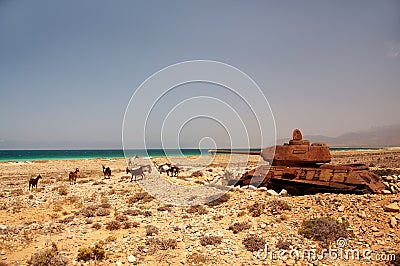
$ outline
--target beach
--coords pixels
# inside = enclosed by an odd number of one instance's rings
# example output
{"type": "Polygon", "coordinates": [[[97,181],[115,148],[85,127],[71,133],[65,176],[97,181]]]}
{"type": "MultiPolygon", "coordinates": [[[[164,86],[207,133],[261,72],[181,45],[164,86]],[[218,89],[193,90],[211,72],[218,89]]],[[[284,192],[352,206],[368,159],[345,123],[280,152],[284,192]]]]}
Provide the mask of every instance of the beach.
{"type": "MultiPolygon", "coordinates": [[[[52,242],[57,246],[58,255],[66,258],[69,265],[229,265],[315,265],[318,260],[294,259],[287,256],[283,259],[259,258],[256,251],[250,251],[245,240],[255,236],[263,236],[270,248],[275,249],[278,243],[287,242],[287,250],[301,250],[315,248],[319,253],[323,247],[320,242],[303,236],[298,232],[305,218],[332,217],[349,224],[348,230],[352,233],[346,239],[346,248],[363,250],[369,249],[372,254],[399,254],[400,238],[399,229],[400,213],[396,208],[400,203],[399,193],[383,195],[322,194],[299,196],[274,195],[264,190],[257,190],[235,187],[219,200],[212,203],[198,206],[175,206],[152,197],[136,182],[130,182],[131,176],[125,172],[128,161],[123,158],[110,159],[48,160],[24,162],[0,162],[0,261],[8,265],[25,265],[34,255],[52,248],[52,242]],[[106,257],[101,261],[90,260],[86,262],[77,260],[84,250],[92,248],[97,242],[106,257]],[[76,184],[69,184],[68,175],[78,167],[79,171],[76,184]],[[37,188],[28,190],[28,181],[40,174],[37,188]],[[102,165],[112,168],[112,176],[108,179],[103,176],[102,165]],[[255,202],[265,207],[255,216],[253,211],[255,202]],[[234,224],[239,222],[245,226],[236,232],[234,224]],[[285,203],[285,208],[275,207],[276,202],[285,203]]],[[[230,155],[217,155],[214,159],[208,158],[198,162],[196,156],[170,158],[174,163],[181,165],[182,170],[177,177],[169,177],[163,172],[162,177],[171,182],[184,186],[204,186],[223,176],[230,155]],[[209,163],[207,167],[202,167],[205,161],[209,163]]],[[[384,169],[400,170],[400,149],[332,152],[332,163],[364,163],[372,169],[384,169]]],[[[352,259],[325,258],[320,260],[318,265],[368,265],[372,262],[364,258],[352,259]]],[[[242,171],[247,171],[259,164],[259,156],[252,155],[242,171]]],[[[151,163],[159,165],[168,162],[166,157],[151,158],[151,163]]],[[[372,264],[386,265],[388,261],[375,259],[372,264]]],[[[398,172],[394,172],[392,179],[399,180],[398,172]]]]}

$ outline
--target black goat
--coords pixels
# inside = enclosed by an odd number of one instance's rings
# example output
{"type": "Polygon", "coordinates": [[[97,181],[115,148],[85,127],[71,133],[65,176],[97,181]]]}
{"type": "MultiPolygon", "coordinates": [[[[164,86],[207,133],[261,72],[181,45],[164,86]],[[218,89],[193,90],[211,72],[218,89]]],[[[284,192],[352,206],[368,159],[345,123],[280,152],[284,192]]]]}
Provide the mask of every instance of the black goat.
{"type": "Polygon", "coordinates": [[[41,179],[42,178],[40,174],[35,178],[31,178],[29,181],[29,191],[31,188],[32,185],[32,188],[37,188],[38,183],[39,179],[41,179]]]}
{"type": "Polygon", "coordinates": [[[102,168],[103,166],[103,170],[104,178],[108,177],[109,179],[111,175],[111,171],[110,167],[105,167],[103,164],[102,168]]]}

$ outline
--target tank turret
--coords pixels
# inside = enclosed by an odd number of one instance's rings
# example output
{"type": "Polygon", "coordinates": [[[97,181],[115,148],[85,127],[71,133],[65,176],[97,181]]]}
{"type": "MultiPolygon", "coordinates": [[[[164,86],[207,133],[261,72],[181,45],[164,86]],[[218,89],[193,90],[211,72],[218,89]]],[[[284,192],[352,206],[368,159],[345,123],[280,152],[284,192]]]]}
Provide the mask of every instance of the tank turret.
{"type": "Polygon", "coordinates": [[[323,143],[314,143],[310,145],[310,140],[303,140],[301,132],[298,128],[293,131],[293,138],[289,142],[284,144],[266,148],[262,150],[261,155],[265,161],[269,161],[274,166],[313,166],[317,164],[328,163],[331,161],[331,157],[329,147],[323,143]]]}

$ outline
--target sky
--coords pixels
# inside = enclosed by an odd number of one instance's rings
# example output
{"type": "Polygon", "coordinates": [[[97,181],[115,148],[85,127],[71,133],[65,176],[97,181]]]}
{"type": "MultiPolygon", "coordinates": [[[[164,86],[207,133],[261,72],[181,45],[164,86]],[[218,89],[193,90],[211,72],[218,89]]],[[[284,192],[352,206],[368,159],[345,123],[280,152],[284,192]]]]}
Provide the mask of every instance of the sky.
{"type": "MultiPolygon", "coordinates": [[[[93,148],[121,148],[122,125],[125,111],[131,97],[141,84],[156,72],[173,64],[190,60],[211,60],[225,63],[243,71],[256,82],[267,99],[276,125],[277,138],[290,137],[293,128],[300,128],[305,135],[318,134],[332,136],[373,127],[400,123],[400,1],[128,1],[72,0],[58,1],[0,0],[0,149],[93,148]]],[[[150,147],[160,146],[159,126],[163,119],[154,119],[163,116],[187,97],[210,95],[239,108],[241,120],[251,120],[250,111],[228,91],[212,84],[188,84],[173,91],[154,109],[153,126],[146,131],[150,147]]],[[[212,137],[218,145],[226,145],[227,131],[214,120],[197,119],[182,129],[179,142],[184,146],[195,147],[203,138],[212,137]]],[[[241,125],[229,121],[235,115],[228,110],[193,104],[179,111],[174,121],[184,122],[182,114],[201,115],[206,108],[210,113],[215,112],[230,126],[230,132],[241,125]]],[[[162,138],[176,139],[176,131],[166,131],[162,138]]],[[[265,116],[265,124],[271,124],[271,117],[265,116]]],[[[255,139],[250,145],[255,146],[260,143],[255,139]]],[[[137,130],[142,131],[144,126],[138,125],[137,130]]],[[[130,124],[134,125],[135,119],[131,117],[130,124]]],[[[145,115],[140,112],[136,112],[137,117],[145,115]]],[[[133,140],[130,145],[140,145],[133,140]]]]}

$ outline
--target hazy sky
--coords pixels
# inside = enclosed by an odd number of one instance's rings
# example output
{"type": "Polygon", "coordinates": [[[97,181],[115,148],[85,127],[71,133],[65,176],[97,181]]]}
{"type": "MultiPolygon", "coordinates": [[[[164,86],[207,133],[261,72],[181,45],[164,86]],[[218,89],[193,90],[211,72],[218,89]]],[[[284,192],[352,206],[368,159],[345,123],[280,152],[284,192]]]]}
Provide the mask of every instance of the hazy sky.
{"type": "MultiPolygon", "coordinates": [[[[303,134],[321,134],[332,136],[376,126],[400,123],[400,1],[158,1],[58,1],[0,0],[0,148],[120,148],[123,115],[130,97],[137,87],[152,74],[169,65],[186,60],[205,59],[220,61],[239,68],[255,80],[268,99],[276,121],[278,137],[288,137],[294,127],[302,128],[303,134]]],[[[200,85],[185,89],[192,92],[203,92],[200,85]]],[[[191,141],[189,133],[182,141],[190,146],[191,141]]]]}

